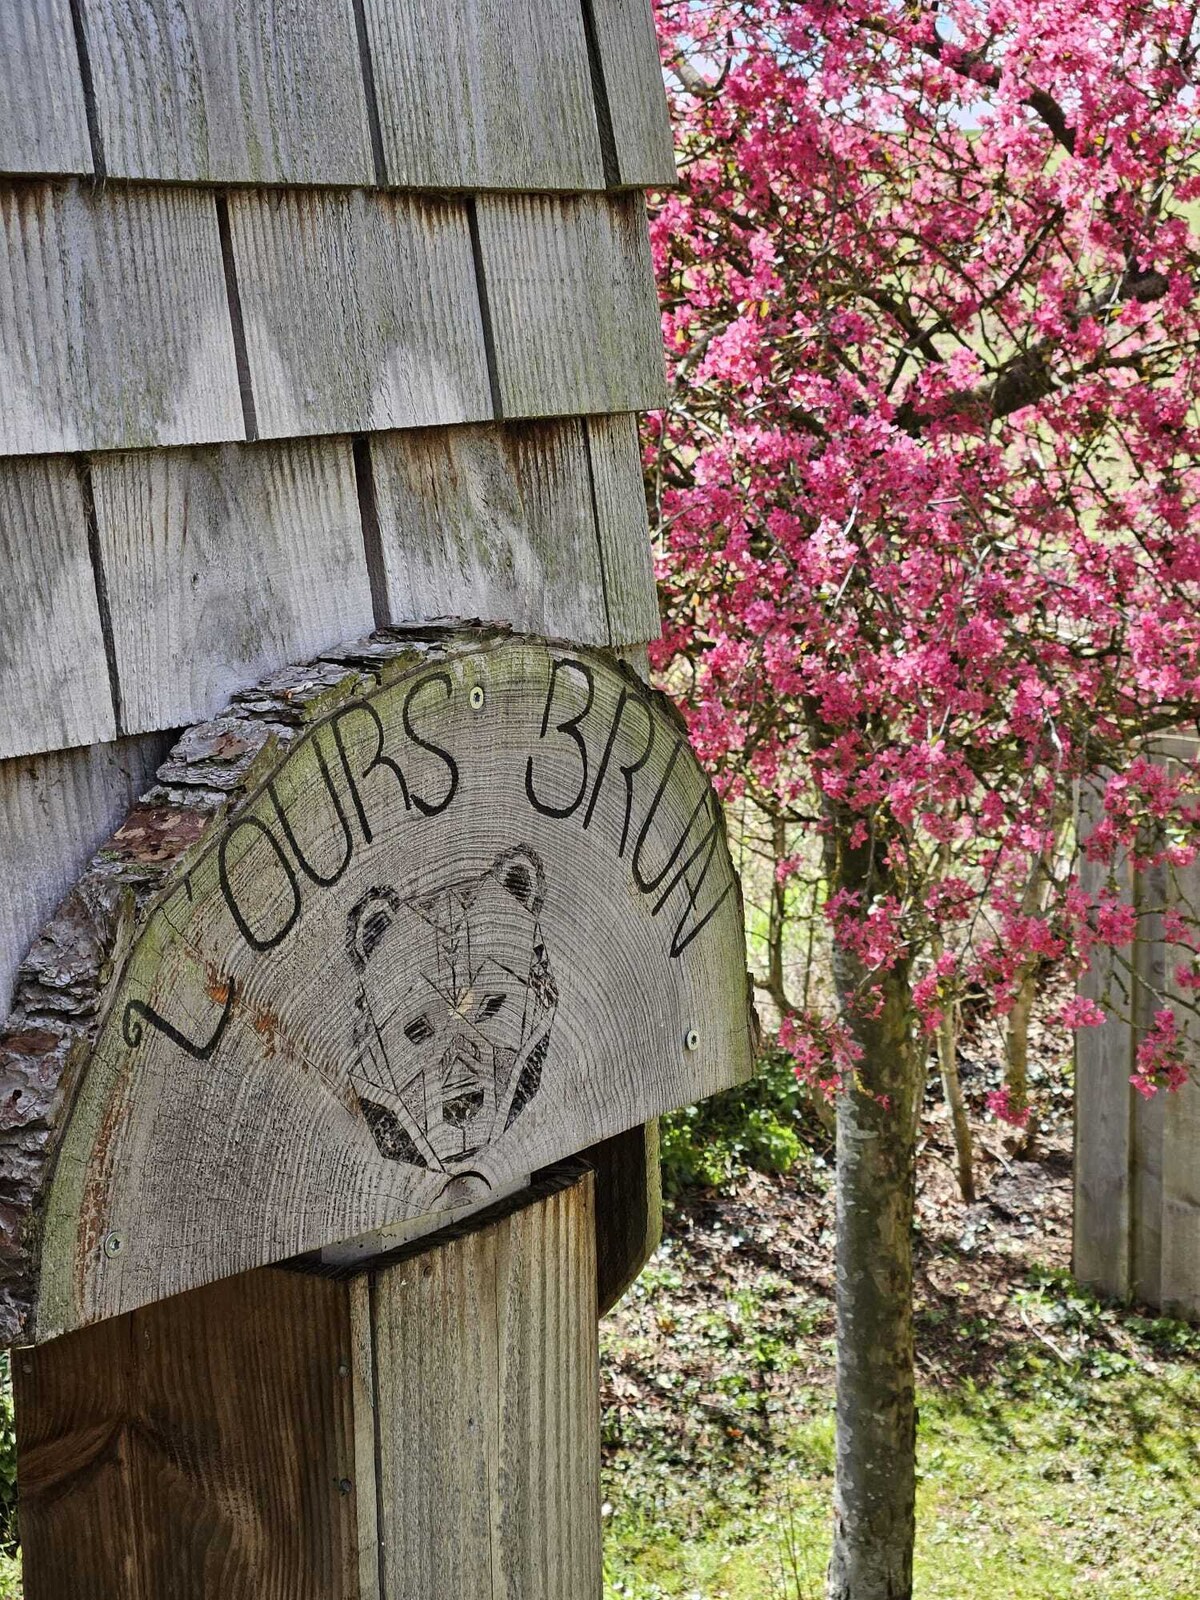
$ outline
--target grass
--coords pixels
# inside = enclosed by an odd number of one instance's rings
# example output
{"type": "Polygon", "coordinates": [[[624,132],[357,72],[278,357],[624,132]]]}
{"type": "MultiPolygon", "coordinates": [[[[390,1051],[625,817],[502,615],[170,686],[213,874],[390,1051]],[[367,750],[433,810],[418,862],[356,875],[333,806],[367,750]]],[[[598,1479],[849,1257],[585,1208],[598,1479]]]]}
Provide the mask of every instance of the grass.
{"type": "MultiPolygon", "coordinates": [[[[1164,1320],[1146,1321],[1099,1306],[1058,1275],[1034,1275],[1020,1292],[1032,1334],[1027,1343],[1010,1344],[984,1384],[968,1379],[924,1385],[920,1398],[918,1516],[915,1592],[919,1600],[1076,1600],[1200,1600],[1200,1332],[1164,1320]]],[[[824,1384],[788,1396],[786,1425],[724,1428],[724,1440],[704,1454],[679,1450],[678,1434],[661,1426],[662,1412],[632,1408],[608,1416],[609,1454],[606,1466],[606,1597],[613,1600],[819,1600],[829,1549],[833,1438],[830,1389],[824,1384]]]]}

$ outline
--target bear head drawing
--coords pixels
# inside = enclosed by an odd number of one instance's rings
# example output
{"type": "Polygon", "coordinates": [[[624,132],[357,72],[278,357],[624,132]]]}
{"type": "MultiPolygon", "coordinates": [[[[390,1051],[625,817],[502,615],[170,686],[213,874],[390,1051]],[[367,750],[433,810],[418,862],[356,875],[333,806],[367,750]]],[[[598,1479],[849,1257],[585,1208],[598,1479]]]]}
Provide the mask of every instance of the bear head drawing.
{"type": "Polygon", "coordinates": [[[351,1083],[379,1151],[386,1158],[436,1170],[457,1171],[515,1121],[539,1090],[559,995],[540,927],[547,875],[534,851],[519,845],[500,853],[484,873],[405,900],[390,886],[373,887],[352,907],[347,924],[347,953],[359,977],[351,1083]]]}

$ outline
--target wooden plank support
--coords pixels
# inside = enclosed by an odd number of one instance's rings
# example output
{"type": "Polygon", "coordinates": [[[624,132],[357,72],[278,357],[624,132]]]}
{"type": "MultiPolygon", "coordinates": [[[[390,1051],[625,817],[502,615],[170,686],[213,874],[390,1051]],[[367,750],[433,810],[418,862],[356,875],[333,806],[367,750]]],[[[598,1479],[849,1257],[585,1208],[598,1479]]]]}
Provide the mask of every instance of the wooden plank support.
{"type": "Polygon", "coordinates": [[[550,1175],[526,1195],[445,1236],[345,1280],[267,1268],[151,1306],[14,1356],[26,1600],[212,1600],[578,1600],[598,1600],[601,1584],[594,1178],[576,1167],[550,1175]]]}
{"type": "Polygon", "coordinates": [[[0,6],[0,172],[12,174],[86,174],[93,170],[81,76],[72,23],[70,0],[8,0],[0,6]]]}
{"type": "Polygon", "coordinates": [[[229,195],[229,215],[258,429],[261,437],[381,430],[484,420],[493,412],[466,203],[356,191],[249,191],[229,195]]]}
{"type": "Polygon", "coordinates": [[[365,0],[365,16],[378,98],[384,158],[389,183],[403,188],[578,191],[604,188],[604,175],[580,0],[365,0]]]}
{"type": "Polygon", "coordinates": [[[484,282],[490,313],[502,414],[509,418],[654,409],[667,403],[663,347],[644,205],[641,196],[485,196],[477,200],[477,220],[484,282]]]}
{"type": "Polygon", "coordinates": [[[92,469],[96,516],[121,694],[123,729],[131,733],[183,726],[217,712],[234,691],[247,688],[279,663],[310,655],[372,629],[373,612],[351,449],[345,438],[171,451],[133,452],[97,458],[92,469]]]}
{"type": "Polygon", "coordinates": [[[548,636],[604,645],[611,641],[583,422],[572,420],[375,434],[370,447],[388,624],[415,622],[441,615],[476,617],[548,636]]]}
{"type": "Polygon", "coordinates": [[[569,1187],[373,1275],[372,1301],[376,1387],[381,1428],[379,1455],[381,1593],[477,1600],[596,1600],[600,1592],[599,1417],[593,1178],[589,1172],[569,1187]]]}
{"type": "Polygon", "coordinates": [[[284,6],[250,0],[79,0],[94,86],[97,118],[108,177],[217,183],[374,184],[375,172],[352,0],[291,0],[284,6]]]}
{"type": "Polygon", "coordinates": [[[663,1221],[659,1129],[656,1120],[614,1136],[584,1152],[584,1159],[594,1168],[596,1185],[597,1310],[601,1316],[610,1311],[628,1290],[661,1242],[663,1221]]]}
{"type": "Polygon", "coordinates": [[[348,1285],[269,1268],[163,1302],[47,1345],[14,1352],[13,1371],[19,1438],[20,1527],[26,1600],[215,1600],[358,1600],[358,1540],[351,1327],[348,1285]]]}
{"type": "Polygon", "coordinates": [[[3,576],[6,627],[0,653],[0,758],[111,740],[116,730],[105,648],[89,549],[86,517],[77,470],[68,458],[0,460],[0,572],[3,576]]]}
{"type": "Polygon", "coordinates": [[[661,621],[653,566],[637,418],[630,414],[588,417],[586,424],[598,532],[601,550],[611,643],[615,646],[641,644],[660,637],[661,621]]]}
{"type": "Polygon", "coordinates": [[[0,368],[5,374],[5,403],[0,409],[0,455],[99,450],[237,439],[245,434],[215,206],[212,196],[183,189],[109,187],[98,191],[71,179],[64,183],[0,183],[0,368]]]}
{"type": "Polygon", "coordinates": [[[589,19],[602,93],[612,134],[617,184],[630,188],[672,188],[676,182],[673,136],[652,9],[651,0],[582,0],[589,19]]]}

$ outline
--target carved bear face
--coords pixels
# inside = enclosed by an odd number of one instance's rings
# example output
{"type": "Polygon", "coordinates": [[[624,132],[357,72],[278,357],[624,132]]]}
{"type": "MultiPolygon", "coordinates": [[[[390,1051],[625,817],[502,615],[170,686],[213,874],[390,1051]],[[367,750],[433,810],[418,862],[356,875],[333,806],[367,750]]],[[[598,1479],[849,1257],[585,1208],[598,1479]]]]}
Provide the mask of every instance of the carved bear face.
{"type": "Polygon", "coordinates": [[[387,1158],[435,1169],[458,1170],[514,1121],[538,1091],[559,996],[538,922],[545,896],[545,868],[531,849],[518,847],[502,852],[479,877],[453,882],[431,894],[404,900],[390,886],[375,887],[360,899],[348,917],[347,950],[361,979],[351,1080],[380,1152],[387,1158]]]}

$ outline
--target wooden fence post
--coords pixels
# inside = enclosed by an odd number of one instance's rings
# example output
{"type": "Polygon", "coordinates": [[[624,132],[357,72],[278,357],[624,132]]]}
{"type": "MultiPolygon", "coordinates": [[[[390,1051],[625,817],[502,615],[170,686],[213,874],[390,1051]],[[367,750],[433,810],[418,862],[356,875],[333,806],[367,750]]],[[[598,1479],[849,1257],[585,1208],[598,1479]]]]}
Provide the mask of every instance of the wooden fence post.
{"type": "MultiPolygon", "coordinates": [[[[1152,992],[1170,995],[1177,954],[1163,936],[1162,909],[1184,901],[1193,915],[1200,912],[1200,875],[1195,868],[1135,872],[1127,862],[1118,864],[1118,886],[1141,913],[1132,980],[1112,956],[1096,955],[1080,989],[1099,1003],[1111,1002],[1113,1013],[1102,1026],[1081,1032],[1076,1047],[1075,1212],[1073,1269],[1080,1280],[1112,1298],[1137,1300],[1179,1316],[1200,1318],[1200,1084],[1193,1080],[1177,1092],[1145,1099],[1130,1086],[1139,1038],[1151,1026],[1152,992]]],[[[1194,740],[1161,739],[1158,754],[1164,763],[1195,759],[1194,740]]],[[[1080,832],[1085,837],[1099,793],[1092,788],[1081,795],[1080,832]]],[[[1082,885],[1092,893],[1102,887],[1095,868],[1084,860],[1081,871],[1082,885]]],[[[1194,1036],[1195,1024],[1185,1019],[1185,1030],[1194,1036]]]]}

